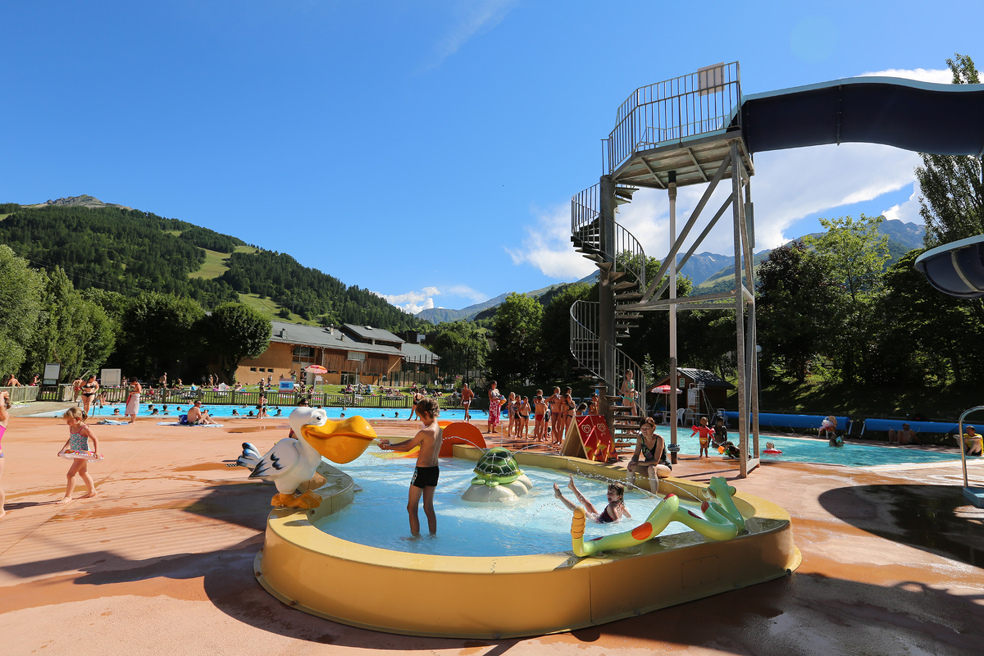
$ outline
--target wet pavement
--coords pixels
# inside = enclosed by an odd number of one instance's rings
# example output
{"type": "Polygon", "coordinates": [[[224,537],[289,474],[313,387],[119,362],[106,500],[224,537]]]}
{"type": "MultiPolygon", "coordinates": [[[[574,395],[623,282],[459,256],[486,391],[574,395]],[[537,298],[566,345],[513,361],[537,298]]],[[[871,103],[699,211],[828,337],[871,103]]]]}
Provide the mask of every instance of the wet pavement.
{"type": "MultiPolygon", "coordinates": [[[[284,420],[231,420],[214,429],[159,426],[147,418],[132,426],[93,426],[107,459],[91,466],[99,496],[58,507],[69,462],[54,456],[68,435],[61,420],[14,417],[4,438],[5,466],[1,483],[7,494],[7,514],[0,522],[0,648],[4,656],[38,653],[93,654],[334,654],[420,651],[443,654],[743,654],[787,656],[802,654],[981,654],[984,646],[984,511],[966,504],[960,490],[960,464],[860,468],[769,462],[742,481],[731,464],[683,455],[673,475],[700,482],[722,474],[743,492],[775,501],[791,513],[796,544],[803,553],[803,565],[792,576],[598,627],[554,635],[502,641],[419,638],[390,635],[349,627],[306,615],[278,603],[254,582],[251,563],[261,545],[271,487],[245,480],[246,470],[226,466],[238,455],[241,441],[252,441],[262,450],[287,433],[284,420]]],[[[408,421],[376,426],[381,436],[409,436],[417,427],[408,421]]],[[[506,603],[518,591],[486,591],[468,603],[506,603]]],[[[984,464],[978,460],[970,465],[971,478],[984,486],[984,464]]],[[[426,590],[418,600],[393,599],[394,604],[426,603],[426,590]]]]}

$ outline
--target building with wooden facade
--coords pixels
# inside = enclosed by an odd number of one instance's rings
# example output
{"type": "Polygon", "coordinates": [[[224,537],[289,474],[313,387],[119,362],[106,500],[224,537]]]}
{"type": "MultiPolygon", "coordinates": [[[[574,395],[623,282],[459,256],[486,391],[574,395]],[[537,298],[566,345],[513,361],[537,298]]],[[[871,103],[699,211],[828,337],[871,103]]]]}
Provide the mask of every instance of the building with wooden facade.
{"type": "Polygon", "coordinates": [[[312,326],[273,321],[270,344],[267,350],[255,359],[243,359],[237,370],[237,380],[245,384],[252,384],[270,377],[276,381],[282,376],[289,379],[291,372],[309,384],[315,382],[314,374],[304,374],[304,369],[311,365],[320,365],[328,371],[322,375],[323,383],[334,384],[363,383],[377,385],[401,378],[406,363],[413,369],[419,370],[422,364],[427,364],[435,373],[439,357],[417,344],[410,344],[388,330],[345,323],[341,328],[312,326]]]}

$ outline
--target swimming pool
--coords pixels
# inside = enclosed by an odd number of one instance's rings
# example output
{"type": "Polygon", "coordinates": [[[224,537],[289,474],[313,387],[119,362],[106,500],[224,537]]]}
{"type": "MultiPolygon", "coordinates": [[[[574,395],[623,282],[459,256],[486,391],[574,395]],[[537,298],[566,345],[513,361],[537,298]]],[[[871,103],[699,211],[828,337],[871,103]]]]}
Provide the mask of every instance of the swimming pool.
{"type": "MultiPolygon", "coordinates": [[[[578,503],[567,486],[568,477],[557,472],[533,467],[521,467],[533,484],[532,492],[511,505],[467,502],[460,499],[473,477],[474,461],[442,458],[434,503],[438,521],[437,536],[427,536],[427,521],[421,506],[418,512],[425,537],[410,539],[406,506],[409,482],[416,462],[415,458],[378,458],[382,451],[373,445],[357,460],[337,467],[353,478],[360,487],[351,505],[314,523],[318,528],[336,537],[363,545],[408,553],[450,556],[515,556],[559,552],[571,549],[570,529],[572,514],[554,494],[553,484],[557,483],[567,498],[578,503]]],[[[592,538],[626,531],[643,522],[659,502],[649,494],[629,488],[625,496],[626,505],[632,517],[613,524],[588,523],[587,533],[592,538]]],[[[574,476],[577,487],[600,511],[606,503],[608,481],[574,476]]],[[[691,531],[684,525],[673,521],[662,534],[667,535],[691,531]]]]}
{"type": "MultiPolygon", "coordinates": [[[[340,419],[344,411],[345,418],[360,415],[368,419],[398,419],[407,420],[410,416],[410,408],[393,409],[348,407],[325,407],[329,419],[340,419]]],[[[192,404],[186,403],[150,404],[141,404],[138,417],[146,418],[152,416],[152,409],[158,409],[161,417],[176,419],[180,414],[186,414],[192,404]]],[[[241,416],[248,416],[249,411],[256,415],[256,405],[210,405],[202,405],[204,410],[208,410],[211,416],[218,418],[231,418],[234,410],[241,416]]],[[[91,413],[92,417],[98,419],[122,419],[126,404],[108,404],[101,408],[94,408],[91,413]],[[114,415],[114,410],[118,411],[118,416],[114,415]]],[[[442,409],[440,418],[452,421],[463,421],[465,412],[460,409],[442,409]]],[[[286,418],[296,406],[283,406],[267,405],[268,413],[274,418],[278,409],[282,412],[281,418],[286,418]]],[[[65,410],[61,410],[29,415],[33,417],[60,417],[65,410]]],[[[485,422],[487,418],[487,413],[472,410],[470,414],[474,420],[485,422]]]]}
{"type": "MultiPolygon", "coordinates": [[[[760,449],[766,449],[766,442],[773,442],[781,454],[761,454],[762,461],[813,463],[861,467],[904,464],[918,464],[938,462],[960,462],[960,454],[955,450],[948,452],[925,451],[920,449],[894,446],[862,445],[847,443],[842,447],[830,447],[826,439],[759,436],[760,449]]],[[[678,431],[678,441],[682,446],[681,453],[692,454],[699,453],[697,437],[683,436],[682,431],[678,431]]],[[[710,453],[712,458],[731,460],[719,454],[711,446],[710,453]]],[[[669,428],[660,428],[659,432],[669,441],[669,428]]],[[[736,433],[730,433],[729,437],[736,445],[738,437],[736,433]]]]}

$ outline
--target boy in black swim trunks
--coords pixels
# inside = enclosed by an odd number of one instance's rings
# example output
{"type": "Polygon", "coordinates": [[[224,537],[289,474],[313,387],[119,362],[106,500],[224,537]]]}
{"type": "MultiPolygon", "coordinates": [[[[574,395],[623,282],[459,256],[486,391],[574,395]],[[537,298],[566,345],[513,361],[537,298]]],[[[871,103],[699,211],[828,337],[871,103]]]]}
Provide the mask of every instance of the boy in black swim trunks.
{"type": "Polygon", "coordinates": [[[416,537],[420,535],[420,524],[418,516],[418,502],[423,498],[424,512],[427,518],[430,534],[434,535],[437,531],[437,520],[433,505],[433,501],[439,476],[438,460],[444,433],[438,424],[439,406],[434,399],[425,398],[416,403],[416,412],[423,424],[423,428],[410,440],[394,446],[384,439],[379,441],[379,447],[383,450],[406,452],[418,446],[420,447],[417,459],[417,464],[410,485],[407,509],[410,523],[411,534],[416,537]]]}

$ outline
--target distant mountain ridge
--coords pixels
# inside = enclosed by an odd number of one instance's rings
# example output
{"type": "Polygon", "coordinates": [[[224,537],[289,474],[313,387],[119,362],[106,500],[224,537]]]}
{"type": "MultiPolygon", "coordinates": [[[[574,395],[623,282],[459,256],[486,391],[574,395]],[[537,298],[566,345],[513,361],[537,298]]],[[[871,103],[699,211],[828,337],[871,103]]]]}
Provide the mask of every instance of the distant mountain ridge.
{"type": "MultiPolygon", "coordinates": [[[[701,286],[701,292],[722,291],[733,286],[734,270],[734,256],[705,252],[694,254],[678,272],[690,277],[695,288],[701,286]]],[[[922,247],[925,230],[923,226],[894,219],[882,221],[879,227],[879,232],[889,237],[889,251],[893,261],[909,250],[922,247]]],[[[432,309],[421,311],[416,316],[436,324],[460,319],[471,320],[481,313],[502,303],[509,294],[503,294],[489,300],[460,310],[432,309]]],[[[764,249],[754,254],[753,264],[756,269],[771,255],[771,249],[764,249]]],[[[575,282],[593,284],[599,279],[596,271],[575,282]]],[[[567,282],[526,294],[535,298],[540,297],[545,291],[565,286],[567,282]]],[[[786,242],[800,241],[806,236],[818,236],[824,233],[811,233],[786,242]]],[[[683,257],[678,254],[678,261],[683,257]]]]}

